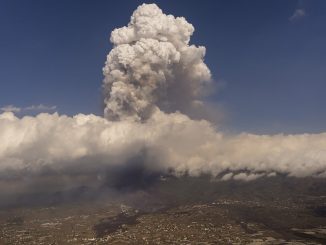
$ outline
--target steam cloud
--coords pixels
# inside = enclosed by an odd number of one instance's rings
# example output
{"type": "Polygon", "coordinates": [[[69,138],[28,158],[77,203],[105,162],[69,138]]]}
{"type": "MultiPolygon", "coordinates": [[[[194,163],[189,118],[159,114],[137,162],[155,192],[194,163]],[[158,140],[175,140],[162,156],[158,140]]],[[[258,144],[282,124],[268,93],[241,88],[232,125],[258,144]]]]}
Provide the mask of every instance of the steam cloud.
{"type": "Polygon", "coordinates": [[[211,83],[210,71],[203,61],[206,48],[189,45],[190,38],[195,28],[183,18],[176,18],[171,15],[166,15],[154,4],[143,4],[135,10],[128,26],[113,30],[110,41],[115,45],[109,54],[104,68],[105,118],[93,115],[79,114],[73,117],[63,115],[42,113],[34,117],[28,116],[17,118],[12,111],[0,114],[0,179],[30,174],[41,174],[47,172],[85,174],[121,166],[134,164],[133,158],[140,156],[144,168],[148,171],[164,173],[169,172],[179,175],[186,173],[195,176],[206,172],[223,180],[251,180],[264,176],[273,176],[278,173],[300,177],[307,176],[326,177],[326,133],[294,135],[257,135],[251,134],[227,135],[216,130],[215,126],[207,120],[194,120],[185,114],[197,106],[205,106],[202,97],[211,83]]]}

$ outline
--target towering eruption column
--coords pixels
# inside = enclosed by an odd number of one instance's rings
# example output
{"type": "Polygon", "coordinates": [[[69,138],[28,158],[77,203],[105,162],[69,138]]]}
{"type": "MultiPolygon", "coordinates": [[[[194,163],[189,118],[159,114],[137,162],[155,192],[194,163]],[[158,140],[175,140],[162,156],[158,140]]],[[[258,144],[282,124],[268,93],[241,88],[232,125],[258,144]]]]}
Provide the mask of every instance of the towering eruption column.
{"type": "Polygon", "coordinates": [[[162,110],[166,112],[173,112],[177,110],[184,112],[187,108],[199,103],[202,89],[210,83],[211,75],[209,70],[203,61],[205,53],[205,47],[189,45],[190,38],[195,28],[182,17],[175,17],[171,15],[165,15],[156,4],[143,4],[135,10],[128,25],[112,31],[110,39],[114,46],[108,55],[103,72],[105,77],[104,82],[105,104],[104,116],[111,120],[121,120],[146,121],[157,110],[162,110]]]}

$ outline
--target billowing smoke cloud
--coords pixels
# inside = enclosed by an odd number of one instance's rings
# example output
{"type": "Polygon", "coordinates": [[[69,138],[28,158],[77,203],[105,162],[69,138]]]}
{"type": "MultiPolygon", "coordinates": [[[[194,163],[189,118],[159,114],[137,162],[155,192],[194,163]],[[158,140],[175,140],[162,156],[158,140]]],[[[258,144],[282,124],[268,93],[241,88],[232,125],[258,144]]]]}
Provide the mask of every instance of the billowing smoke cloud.
{"type": "Polygon", "coordinates": [[[200,99],[205,89],[209,86],[211,77],[209,70],[203,61],[205,53],[205,47],[189,45],[190,38],[195,28],[182,17],[175,18],[171,15],[166,15],[154,4],[142,4],[133,14],[127,27],[116,29],[112,32],[110,41],[115,45],[107,57],[106,65],[103,70],[105,75],[104,88],[106,97],[105,102],[106,106],[105,111],[106,117],[110,119],[124,120],[129,119],[139,121],[147,120],[156,108],[169,112],[177,110],[186,111],[191,107],[202,103],[200,99]]]}
{"type": "Polygon", "coordinates": [[[318,134],[286,135],[256,135],[250,134],[228,135],[218,131],[213,124],[206,120],[195,120],[184,114],[195,104],[202,104],[201,97],[211,82],[210,72],[203,60],[206,48],[189,45],[190,37],[194,30],[193,26],[184,19],[166,15],[154,4],[140,6],[133,14],[128,26],[113,31],[111,37],[114,47],[110,53],[104,68],[105,112],[105,118],[93,115],[79,114],[73,117],[63,115],[43,113],[35,117],[27,116],[18,119],[11,111],[0,114],[0,179],[23,178],[30,175],[43,176],[52,173],[82,176],[94,173],[99,182],[103,177],[103,173],[109,173],[119,168],[140,167],[148,173],[173,173],[177,175],[188,174],[196,176],[206,172],[223,180],[252,180],[264,176],[269,177],[278,174],[282,174],[300,177],[307,176],[326,177],[326,133],[318,134]]]}

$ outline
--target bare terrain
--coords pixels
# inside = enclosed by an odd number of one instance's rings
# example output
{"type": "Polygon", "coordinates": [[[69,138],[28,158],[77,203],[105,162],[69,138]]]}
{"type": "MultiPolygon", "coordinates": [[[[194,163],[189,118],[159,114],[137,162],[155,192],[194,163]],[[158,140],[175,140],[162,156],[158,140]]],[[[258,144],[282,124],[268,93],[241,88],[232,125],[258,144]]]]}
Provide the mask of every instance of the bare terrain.
{"type": "Polygon", "coordinates": [[[167,177],[161,178],[147,188],[135,189],[120,189],[113,199],[109,196],[97,199],[87,194],[95,191],[86,187],[79,189],[79,196],[74,189],[74,200],[60,200],[57,192],[53,200],[49,194],[46,201],[41,204],[34,203],[30,200],[11,206],[2,207],[0,214],[0,244],[180,244],[326,244],[326,181],[322,179],[307,178],[303,179],[279,177],[266,178],[248,182],[236,181],[215,181],[206,176],[198,178],[185,177],[181,178],[167,177]]]}

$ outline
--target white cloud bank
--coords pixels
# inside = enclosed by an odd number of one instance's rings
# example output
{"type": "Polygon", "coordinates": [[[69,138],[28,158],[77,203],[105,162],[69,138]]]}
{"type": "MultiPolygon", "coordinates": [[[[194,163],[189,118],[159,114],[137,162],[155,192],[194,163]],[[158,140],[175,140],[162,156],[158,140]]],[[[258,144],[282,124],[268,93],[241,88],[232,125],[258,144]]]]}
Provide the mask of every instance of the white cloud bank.
{"type": "Polygon", "coordinates": [[[19,119],[9,112],[0,115],[0,139],[1,143],[0,148],[0,171],[15,170],[38,172],[45,167],[57,170],[62,170],[77,167],[84,158],[97,160],[88,162],[95,168],[97,164],[111,166],[117,164],[122,164],[146,150],[147,156],[151,161],[146,161],[148,170],[158,170],[163,172],[173,169],[180,174],[188,172],[192,175],[197,175],[201,173],[209,173],[216,175],[226,170],[231,171],[248,171],[259,176],[249,174],[245,175],[234,175],[233,179],[238,179],[258,177],[275,172],[301,177],[306,176],[316,176],[325,174],[326,166],[326,134],[280,135],[267,136],[247,134],[229,136],[217,132],[211,124],[204,120],[200,121],[192,120],[180,113],[165,114],[157,110],[145,124],[131,121],[113,122],[97,116],[80,114],[73,117],[45,114],[41,114],[35,117],[26,117],[19,119]]]}
{"type": "Polygon", "coordinates": [[[210,72],[204,62],[205,48],[187,44],[195,28],[183,18],[175,18],[171,15],[166,15],[154,4],[143,4],[135,11],[128,26],[113,31],[111,37],[114,47],[109,54],[104,70],[105,110],[105,118],[92,115],[79,114],[73,117],[63,115],[43,113],[35,117],[27,116],[18,119],[11,111],[0,114],[0,174],[18,172],[41,172],[45,169],[62,172],[77,171],[86,173],[91,169],[127,164],[134,164],[129,160],[143,154],[145,167],[150,171],[166,172],[173,169],[176,174],[188,173],[194,175],[209,173],[215,176],[221,175],[222,179],[251,180],[264,176],[271,176],[280,173],[301,177],[306,176],[326,176],[326,133],[294,135],[256,135],[244,133],[237,135],[226,135],[219,131],[207,120],[192,120],[183,112],[191,109],[192,104],[204,104],[200,99],[211,79],[210,72]]]}
{"type": "Polygon", "coordinates": [[[21,108],[11,105],[6,105],[8,106],[1,107],[0,110],[3,112],[12,112],[17,113],[21,111],[21,108]]]}
{"type": "Polygon", "coordinates": [[[0,108],[0,111],[5,112],[11,112],[15,113],[26,112],[49,112],[54,111],[58,108],[55,106],[49,106],[41,104],[37,105],[32,105],[27,107],[23,107],[23,108],[12,105],[8,105],[0,108]]]}

